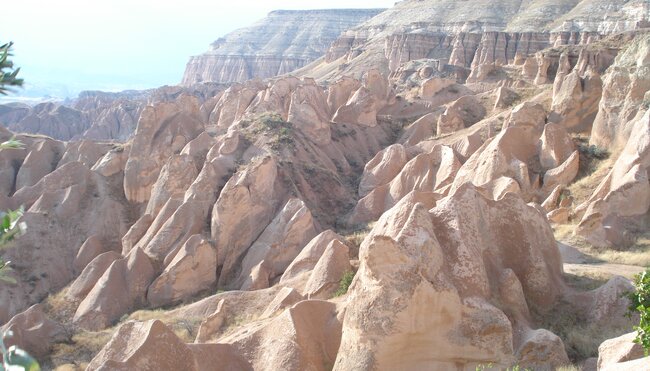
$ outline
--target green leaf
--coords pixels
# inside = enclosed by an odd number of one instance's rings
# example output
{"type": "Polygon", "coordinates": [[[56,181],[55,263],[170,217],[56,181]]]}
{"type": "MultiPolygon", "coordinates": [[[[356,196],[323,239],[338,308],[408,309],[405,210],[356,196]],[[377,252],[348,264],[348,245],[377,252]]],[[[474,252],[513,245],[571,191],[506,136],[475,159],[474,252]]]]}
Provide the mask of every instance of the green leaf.
{"type": "Polygon", "coordinates": [[[646,355],[650,352],[650,268],[645,271],[635,276],[634,281],[635,291],[628,294],[627,296],[630,301],[630,304],[628,308],[629,314],[638,313],[640,318],[638,326],[634,326],[634,330],[638,333],[634,341],[642,346],[646,355]]]}
{"type": "Polygon", "coordinates": [[[18,140],[14,137],[13,137],[7,141],[0,143],[0,149],[19,149],[24,147],[24,143],[18,140]]]}
{"type": "MultiPolygon", "coordinates": [[[[25,371],[40,371],[41,369],[37,361],[25,351],[15,346],[13,346],[8,349],[8,353],[6,358],[6,362],[9,367],[7,371],[11,371],[14,366],[22,367],[25,371]]],[[[17,367],[16,371],[19,369],[17,367]]]]}
{"type": "Polygon", "coordinates": [[[24,208],[21,207],[17,210],[10,211],[4,212],[0,212],[0,248],[4,246],[8,242],[12,240],[20,235],[24,233],[25,227],[24,223],[20,223],[20,219],[24,213],[24,208]]]}

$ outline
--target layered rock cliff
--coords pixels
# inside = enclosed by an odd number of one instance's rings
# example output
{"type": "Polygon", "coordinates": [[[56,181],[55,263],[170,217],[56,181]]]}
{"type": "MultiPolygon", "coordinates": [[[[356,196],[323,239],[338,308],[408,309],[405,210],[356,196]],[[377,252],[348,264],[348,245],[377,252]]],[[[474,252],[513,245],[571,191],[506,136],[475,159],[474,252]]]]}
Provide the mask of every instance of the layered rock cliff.
{"type": "Polygon", "coordinates": [[[543,0],[494,2],[486,0],[460,1],[442,0],[405,0],[368,21],[347,31],[331,45],[323,61],[317,61],[301,70],[297,74],[324,79],[345,75],[359,76],[369,64],[387,73],[394,72],[407,62],[420,59],[435,59],[441,67],[447,65],[470,67],[489,63],[508,64],[513,62],[516,56],[525,56],[552,46],[583,44],[592,42],[607,34],[649,27],[650,5],[644,0],[622,1],[585,0],[581,1],[549,1],[543,0]]]}
{"type": "Polygon", "coordinates": [[[300,11],[286,10],[272,11],[268,16],[249,27],[237,30],[215,41],[206,53],[190,58],[181,84],[186,85],[201,82],[217,82],[222,83],[241,82],[254,78],[266,78],[287,73],[302,67],[323,55],[334,40],[343,32],[379,14],[383,9],[335,9],[331,10],[310,10],[300,11]]]}

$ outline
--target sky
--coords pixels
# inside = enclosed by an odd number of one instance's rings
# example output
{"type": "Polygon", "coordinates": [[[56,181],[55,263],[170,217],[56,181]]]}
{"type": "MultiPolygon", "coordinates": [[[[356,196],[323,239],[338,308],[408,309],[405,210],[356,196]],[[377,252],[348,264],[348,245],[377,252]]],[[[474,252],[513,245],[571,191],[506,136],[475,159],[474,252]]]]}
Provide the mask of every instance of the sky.
{"type": "Polygon", "coordinates": [[[18,0],[2,4],[3,18],[0,24],[0,44],[10,41],[14,42],[14,64],[22,68],[20,74],[26,81],[28,87],[16,93],[20,95],[41,95],[45,94],[74,96],[81,90],[110,90],[141,89],[180,83],[188,57],[205,52],[211,42],[233,30],[249,25],[262,18],[271,10],[282,9],[366,8],[391,7],[396,0],[335,0],[321,1],[277,0],[255,1],[247,0],[213,1],[197,0],[113,0],[107,1],[85,0],[18,0]]]}

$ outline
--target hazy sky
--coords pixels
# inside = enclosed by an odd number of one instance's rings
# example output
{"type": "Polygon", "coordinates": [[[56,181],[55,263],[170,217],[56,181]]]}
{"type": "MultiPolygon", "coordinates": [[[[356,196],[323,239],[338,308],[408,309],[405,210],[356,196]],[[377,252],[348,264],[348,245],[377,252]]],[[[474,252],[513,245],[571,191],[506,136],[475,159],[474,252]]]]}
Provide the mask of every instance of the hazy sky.
{"type": "Polygon", "coordinates": [[[114,0],[106,1],[84,0],[15,0],[2,5],[4,15],[0,25],[0,42],[14,41],[14,60],[22,69],[22,77],[34,86],[54,90],[66,86],[73,91],[84,89],[106,89],[144,88],[179,83],[188,57],[205,52],[211,42],[233,30],[250,24],[266,15],[269,11],[277,9],[361,8],[392,6],[396,0],[335,0],[323,1],[277,0],[256,1],[246,0],[213,1],[189,0],[166,1],[140,0],[114,0]]]}

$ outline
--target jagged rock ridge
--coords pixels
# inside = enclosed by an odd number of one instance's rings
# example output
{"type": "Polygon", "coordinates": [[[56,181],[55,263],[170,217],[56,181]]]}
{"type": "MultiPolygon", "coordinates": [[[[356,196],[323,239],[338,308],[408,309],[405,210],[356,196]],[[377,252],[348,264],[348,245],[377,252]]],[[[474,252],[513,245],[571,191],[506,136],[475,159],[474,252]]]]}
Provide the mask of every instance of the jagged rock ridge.
{"type": "Polygon", "coordinates": [[[138,91],[125,91],[114,93],[95,91],[82,91],[77,98],[60,102],[49,102],[38,104],[32,107],[25,104],[15,103],[0,105],[0,124],[17,133],[39,134],[46,135],[59,140],[80,140],[84,139],[126,141],[132,136],[142,111],[148,104],[172,100],[184,93],[189,93],[203,100],[226,88],[217,84],[203,84],[199,86],[190,87],[166,86],[154,89],[138,91]]]}

